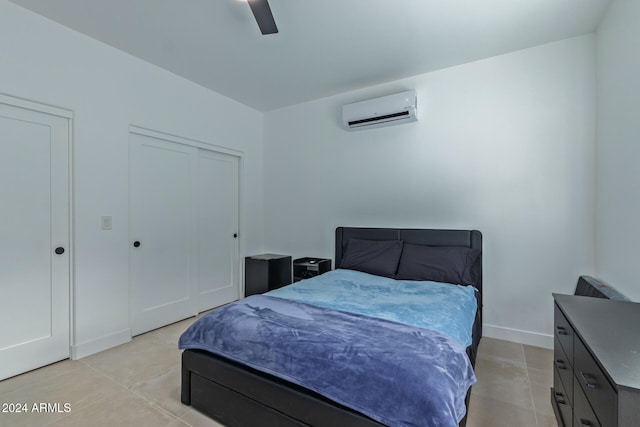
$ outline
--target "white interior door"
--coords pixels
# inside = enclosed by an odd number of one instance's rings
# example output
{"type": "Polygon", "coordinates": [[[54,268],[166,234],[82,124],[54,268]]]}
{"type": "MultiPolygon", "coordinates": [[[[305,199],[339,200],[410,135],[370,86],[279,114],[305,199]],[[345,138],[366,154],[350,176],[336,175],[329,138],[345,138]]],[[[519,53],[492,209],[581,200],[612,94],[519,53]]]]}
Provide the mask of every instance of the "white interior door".
{"type": "Polygon", "coordinates": [[[69,185],[70,115],[66,117],[45,112],[54,110],[45,106],[43,111],[34,111],[34,104],[0,95],[0,322],[0,380],[69,357],[70,336],[69,185]]]}
{"type": "Polygon", "coordinates": [[[239,258],[238,235],[239,173],[239,160],[236,156],[200,149],[198,154],[198,237],[199,241],[198,310],[203,311],[239,299],[239,258]]]}
{"type": "Polygon", "coordinates": [[[238,208],[239,202],[239,157],[189,145],[191,141],[150,131],[130,132],[130,146],[131,284],[131,332],[136,335],[188,317],[239,298],[238,208]]]}
{"type": "Polygon", "coordinates": [[[197,274],[198,251],[195,225],[197,217],[195,195],[193,190],[196,180],[196,148],[134,133],[130,133],[130,188],[131,264],[130,268],[131,292],[131,321],[132,333],[136,335],[197,314],[197,274]]]}

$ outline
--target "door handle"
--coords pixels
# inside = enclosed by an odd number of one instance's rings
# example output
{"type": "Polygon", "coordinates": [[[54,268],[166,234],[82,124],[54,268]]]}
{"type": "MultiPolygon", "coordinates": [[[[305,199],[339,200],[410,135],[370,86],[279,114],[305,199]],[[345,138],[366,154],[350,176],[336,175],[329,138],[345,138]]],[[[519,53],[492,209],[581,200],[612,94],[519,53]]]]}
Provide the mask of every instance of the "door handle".
{"type": "Polygon", "coordinates": [[[235,232],[233,235],[234,238],[237,238],[238,236],[237,232],[236,234],[235,232]]]}
{"type": "Polygon", "coordinates": [[[138,246],[139,248],[141,244],[140,241],[134,241],[133,246],[137,248],[138,246]]]}
{"type": "Polygon", "coordinates": [[[58,247],[55,249],[55,253],[59,255],[60,255],[64,254],[65,250],[63,247],[58,247]]]}

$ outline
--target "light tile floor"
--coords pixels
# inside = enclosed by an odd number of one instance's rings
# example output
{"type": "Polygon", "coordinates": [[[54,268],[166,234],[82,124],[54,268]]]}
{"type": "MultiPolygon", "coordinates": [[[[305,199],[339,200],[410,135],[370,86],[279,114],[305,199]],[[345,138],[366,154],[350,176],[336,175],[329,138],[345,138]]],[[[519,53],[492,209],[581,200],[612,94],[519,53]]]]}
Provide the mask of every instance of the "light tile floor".
{"type": "MultiPolygon", "coordinates": [[[[105,426],[166,427],[205,426],[220,427],[220,425],[180,402],[180,352],[176,346],[178,337],[196,318],[192,318],[137,337],[127,344],[75,361],[67,360],[0,382],[0,404],[27,404],[28,413],[0,413],[0,427],[68,426],[97,427],[105,426]],[[45,413],[32,411],[34,403],[59,404],[59,411],[45,413]]],[[[484,337],[481,342],[476,368],[478,382],[473,386],[467,427],[501,427],[556,426],[550,402],[549,392],[552,382],[553,351],[484,337]]]]}
{"type": "Polygon", "coordinates": [[[481,341],[475,369],[477,380],[472,389],[467,423],[467,427],[502,427],[557,426],[550,400],[550,389],[553,383],[553,351],[551,350],[484,337],[481,341]]]}

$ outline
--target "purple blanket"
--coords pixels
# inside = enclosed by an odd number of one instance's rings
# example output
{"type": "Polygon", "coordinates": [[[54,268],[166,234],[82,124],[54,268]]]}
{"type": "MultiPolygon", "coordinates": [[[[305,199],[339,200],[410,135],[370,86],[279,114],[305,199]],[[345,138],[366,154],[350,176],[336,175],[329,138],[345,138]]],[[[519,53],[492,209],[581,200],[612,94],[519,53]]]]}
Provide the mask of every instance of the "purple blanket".
{"type": "Polygon", "coordinates": [[[179,347],[183,349],[203,349],[252,367],[305,387],[390,426],[457,426],[465,413],[464,400],[468,389],[476,380],[469,360],[464,350],[454,341],[436,332],[388,321],[261,295],[256,295],[217,309],[195,322],[179,339],[179,347]]]}

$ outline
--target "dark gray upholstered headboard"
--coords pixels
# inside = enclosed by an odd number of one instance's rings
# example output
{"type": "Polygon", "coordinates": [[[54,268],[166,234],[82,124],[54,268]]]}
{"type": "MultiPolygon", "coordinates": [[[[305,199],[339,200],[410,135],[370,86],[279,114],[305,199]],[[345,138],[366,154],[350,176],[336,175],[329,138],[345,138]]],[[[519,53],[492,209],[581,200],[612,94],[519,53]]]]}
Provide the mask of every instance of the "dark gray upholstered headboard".
{"type": "MultiPolygon", "coordinates": [[[[336,229],[335,248],[335,265],[338,269],[342,262],[344,248],[350,238],[370,240],[402,240],[406,243],[418,245],[433,246],[459,246],[473,248],[482,251],[482,234],[476,230],[453,230],[431,229],[411,229],[377,228],[339,227],[336,229]]],[[[482,261],[480,256],[479,266],[480,270],[480,283],[477,284],[479,291],[482,292],[482,261]]]]}
{"type": "Polygon", "coordinates": [[[473,364],[475,360],[477,347],[482,334],[482,250],[482,235],[480,231],[472,230],[413,229],[377,228],[338,227],[336,231],[335,246],[335,265],[338,269],[342,263],[343,253],[347,243],[350,238],[370,240],[402,240],[406,243],[418,245],[433,246],[457,246],[473,248],[481,251],[478,261],[478,283],[476,283],[478,308],[476,315],[476,321],[474,325],[472,350],[470,356],[473,364]]]}

